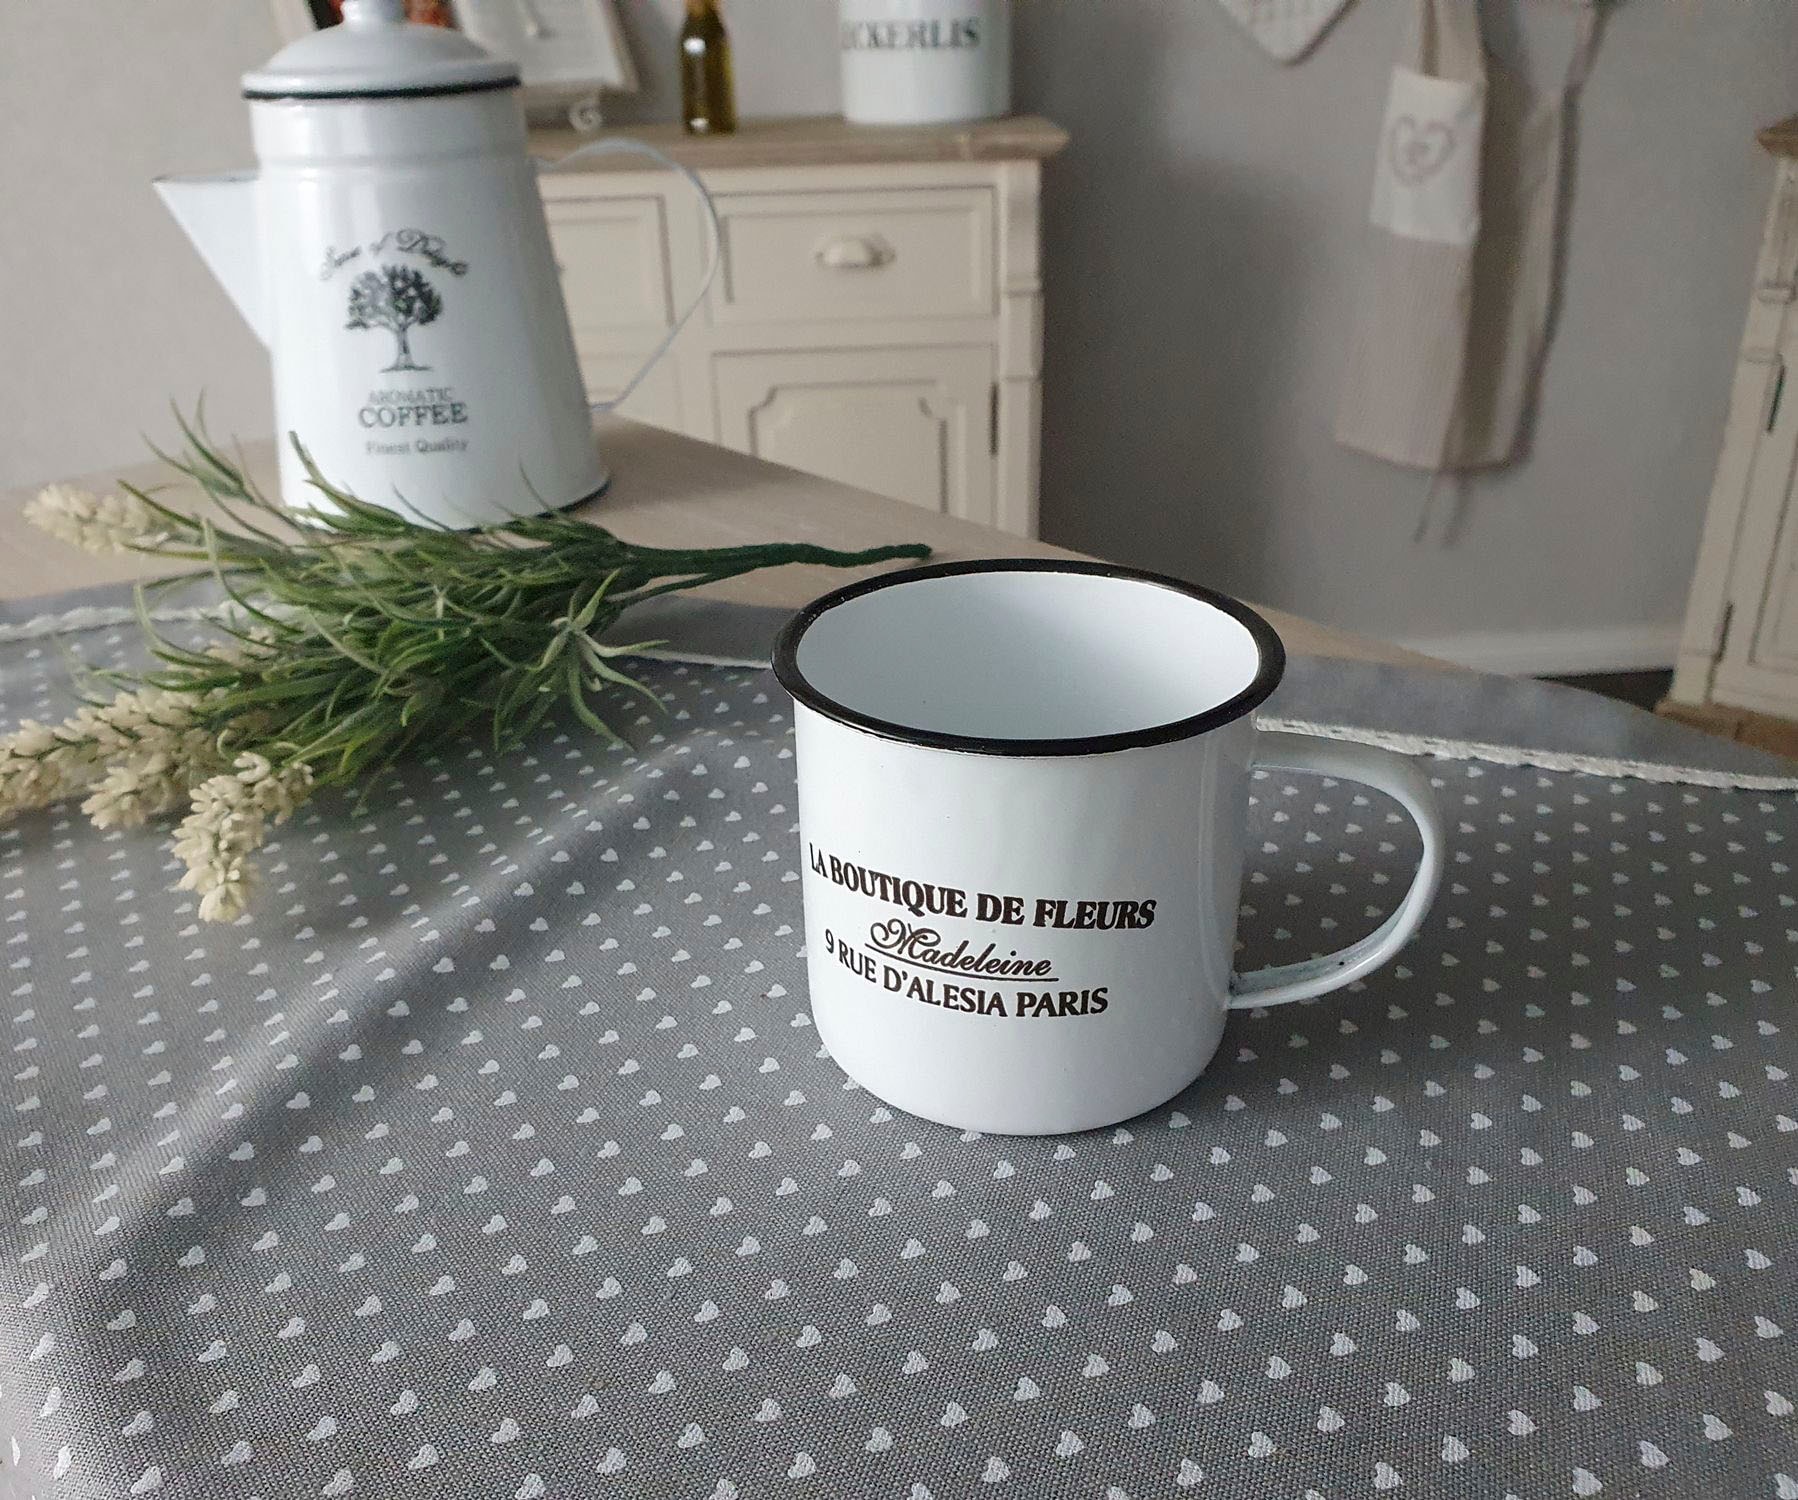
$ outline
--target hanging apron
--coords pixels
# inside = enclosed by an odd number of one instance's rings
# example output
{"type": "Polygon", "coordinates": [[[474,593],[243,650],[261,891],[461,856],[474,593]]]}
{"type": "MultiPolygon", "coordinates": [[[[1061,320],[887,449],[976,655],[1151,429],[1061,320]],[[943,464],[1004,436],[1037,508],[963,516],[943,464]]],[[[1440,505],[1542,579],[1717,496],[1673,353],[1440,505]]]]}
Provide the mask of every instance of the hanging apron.
{"type": "Polygon", "coordinates": [[[1394,67],[1381,131],[1370,217],[1374,240],[1336,424],[1338,441],[1392,462],[1435,470],[1444,466],[1468,348],[1475,243],[1480,229],[1479,190],[1487,79],[1475,0],[1417,0],[1404,61],[1394,67]]]}
{"type": "Polygon", "coordinates": [[[1450,430],[1444,466],[1457,470],[1504,464],[1520,457],[1553,318],[1569,107],[1588,74],[1602,18],[1598,0],[1571,0],[1580,13],[1576,38],[1560,90],[1544,98],[1535,98],[1520,79],[1495,75],[1490,84],[1485,132],[1482,224],[1475,254],[1468,360],[1464,369],[1462,397],[1450,430]]]}
{"type": "Polygon", "coordinates": [[[1553,294],[1566,105],[1588,70],[1599,22],[1595,3],[1579,0],[1580,33],[1563,87],[1555,96],[1533,105],[1520,85],[1502,77],[1490,92],[1475,0],[1418,0],[1406,56],[1393,72],[1375,176],[1371,260],[1351,346],[1335,429],[1339,442],[1398,464],[1440,473],[1508,462],[1517,455],[1549,328],[1553,294]]]}

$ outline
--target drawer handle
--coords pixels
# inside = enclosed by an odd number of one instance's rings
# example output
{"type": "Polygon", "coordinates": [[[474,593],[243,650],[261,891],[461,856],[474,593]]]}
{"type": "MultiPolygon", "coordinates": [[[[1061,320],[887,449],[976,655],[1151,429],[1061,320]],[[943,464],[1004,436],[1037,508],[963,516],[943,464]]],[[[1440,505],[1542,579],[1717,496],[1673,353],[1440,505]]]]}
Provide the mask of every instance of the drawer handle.
{"type": "Polygon", "coordinates": [[[844,235],[831,238],[820,244],[813,254],[820,265],[830,269],[843,270],[874,269],[889,263],[896,258],[896,252],[885,240],[877,236],[844,235]]]}

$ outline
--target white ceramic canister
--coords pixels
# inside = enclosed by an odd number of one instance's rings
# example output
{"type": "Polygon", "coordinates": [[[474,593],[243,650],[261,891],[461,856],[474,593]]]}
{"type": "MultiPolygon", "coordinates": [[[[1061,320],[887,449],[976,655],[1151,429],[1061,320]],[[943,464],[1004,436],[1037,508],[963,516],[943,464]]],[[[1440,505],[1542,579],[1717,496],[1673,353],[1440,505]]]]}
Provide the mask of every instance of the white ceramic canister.
{"type": "Polygon", "coordinates": [[[840,0],[839,40],[844,118],[864,124],[910,124],[986,119],[1005,115],[1010,109],[1010,0],[840,0]]]}

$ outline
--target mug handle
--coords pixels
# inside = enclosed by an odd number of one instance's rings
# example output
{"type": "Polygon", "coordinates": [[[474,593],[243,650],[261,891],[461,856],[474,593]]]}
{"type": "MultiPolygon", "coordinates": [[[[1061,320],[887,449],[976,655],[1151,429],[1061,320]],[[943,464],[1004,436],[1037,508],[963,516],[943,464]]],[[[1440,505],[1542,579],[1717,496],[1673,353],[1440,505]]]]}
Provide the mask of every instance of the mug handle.
{"type": "Polygon", "coordinates": [[[1309,772],[1365,785],[1392,796],[1410,814],[1422,838],[1422,852],[1417,871],[1401,903],[1375,932],[1333,953],[1316,958],[1232,975],[1230,1009],[1246,1009],[1279,1005],[1326,994],[1383,965],[1405,945],[1420,926],[1436,894],[1444,869],[1445,831],[1428,777],[1410,760],[1384,750],[1355,743],[1277,731],[1261,731],[1253,764],[1266,769],[1309,772]]]}
{"type": "Polygon", "coordinates": [[[603,155],[639,154],[650,158],[684,179],[696,193],[703,207],[707,231],[707,264],[698,290],[648,356],[613,398],[589,404],[594,413],[610,412],[629,398],[660,359],[707,296],[719,268],[721,256],[721,227],[714,201],[696,173],[657,148],[632,138],[611,137],[586,143],[555,159],[536,159],[543,171],[554,171],[582,158],[603,155]]]}

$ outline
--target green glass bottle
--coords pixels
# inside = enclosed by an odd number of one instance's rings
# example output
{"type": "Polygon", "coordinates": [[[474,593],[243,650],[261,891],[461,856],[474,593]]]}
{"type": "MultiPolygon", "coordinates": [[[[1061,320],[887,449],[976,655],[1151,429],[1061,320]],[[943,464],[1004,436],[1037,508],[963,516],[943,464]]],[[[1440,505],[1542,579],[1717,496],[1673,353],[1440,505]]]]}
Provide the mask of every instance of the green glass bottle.
{"type": "Polygon", "coordinates": [[[686,0],[685,19],[680,36],[680,57],[683,121],[688,134],[726,134],[736,130],[736,113],[730,43],[717,0],[686,0]]]}

